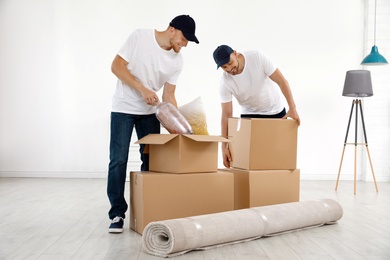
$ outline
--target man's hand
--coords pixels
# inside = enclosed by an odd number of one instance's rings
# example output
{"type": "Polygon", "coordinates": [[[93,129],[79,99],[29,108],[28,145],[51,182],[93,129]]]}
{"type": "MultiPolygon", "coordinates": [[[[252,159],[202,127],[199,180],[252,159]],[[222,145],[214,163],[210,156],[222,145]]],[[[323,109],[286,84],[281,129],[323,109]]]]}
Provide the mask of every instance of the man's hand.
{"type": "Polygon", "coordinates": [[[222,148],[223,158],[223,163],[226,168],[230,168],[230,161],[232,161],[232,159],[230,151],[228,145],[225,143],[224,143],[222,148]]]}
{"type": "Polygon", "coordinates": [[[294,110],[290,109],[283,118],[284,119],[291,118],[295,120],[297,120],[298,124],[299,127],[300,123],[300,118],[296,110],[294,110]]]}
{"type": "Polygon", "coordinates": [[[158,96],[157,95],[154,91],[150,90],[145,87],[143,91],[141,93],[145,101],[148,105],[153,105],[153,106],[158,104],[159,100],[158,96]]]}

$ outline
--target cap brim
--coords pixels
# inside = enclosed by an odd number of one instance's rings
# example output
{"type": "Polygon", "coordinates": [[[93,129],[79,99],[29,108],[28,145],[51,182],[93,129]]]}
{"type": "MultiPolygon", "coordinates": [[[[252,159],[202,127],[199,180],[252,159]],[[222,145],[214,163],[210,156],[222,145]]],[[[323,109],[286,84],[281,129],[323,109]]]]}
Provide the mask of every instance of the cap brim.
{"type": "Polygon", "coordinates": [[[222,66],[228,63],[229,63],[230,59],[230,55],[225,58],[221,60],[217,63],[217,69],[222,66]]]}
{"type": "Polygon", "coordinates": [[[182,32],[185,38],[189,41],[195,42],[195,43],[199,44],[199,42],[196,36],[195,35],[182,32]]]}

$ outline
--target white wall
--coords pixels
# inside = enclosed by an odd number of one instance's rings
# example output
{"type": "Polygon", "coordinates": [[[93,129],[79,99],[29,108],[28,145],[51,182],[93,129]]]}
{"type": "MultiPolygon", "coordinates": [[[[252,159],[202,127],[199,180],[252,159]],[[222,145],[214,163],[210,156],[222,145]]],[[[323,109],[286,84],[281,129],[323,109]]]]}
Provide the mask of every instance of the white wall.
{"type": "MultiPolygon", "coordinates": [[[[110,71],[111,62],[122,43],[135,28],[152,28],[164,30],[172,18],[179,14],[190,14],[197,21],[197,35],[201,44],[190,43],[183,51],[185,66],[177,87],[177,99],[180,106],[201,95],[205,106],[210,134],[220,135],[220,107],[217,85],[221,71],[217,71],[212,56],[213,51],[219,44],[228,44],[240,51],[256,48],[263,50],[274,60],[290,82],[302,121],[299,131],[298,166],[301,170],[302,179],[336,179],[351,101],[341,95],[346,70],[361,69],[360,60],[368,53],[365,40],[365,1],[312,0],[236,1],[227,0],[207,1],[173,0],[169,1],[69,0],[50,1],[46,0],[1,0],[0,8],[0,176],[106,177],[108,162],[109,126],[110,105],[116,79],[110,71]]],[[[369,125],[378,125],[377,129],[369,129],[369,139],[373,143],[371,151],[374,163],[381,161],[382,166],[376,168],[382,180],[389,179],[389,141],[387,136],[384,143],[374,139],[376,130],[381,134],[389,132],[389,113],[382,124],[382,119],[367,119],[369,125]],[[387,158],[381,158],[383,149],[387,149],[387,158]]],[[[342,179],[352,179],[353,158],[346,154],[342,175],[342,179]]],[[[138,169],[137,147],[133,146],[129,166],[133,171],[138,169]]],[[[363,166],[358,177],[364,179],[366,171],[363,166]]],[[[381,98],[382,106],[388,106],[388,99],[381,98]]],[[[381,92],[388,97],[390,93],[384,86],[381,92]]],[[[368,101],[378,105],[376,95],[368,101]]],[[[382,37],[389,35],[387,26],[382,33],[382,37]]],[[[389,3],[380,0],[382,6],[389,8],[389,3]]],[[[389,67],[383,68],[381,74],[388,74],[389,67]]],[[[375,80],[375,86],[387,83],[375,80]]],[[[367,110],[367,117],[377,112],[367,110]]],[[[383,55],[385,51],[381,42],[380,50],[383,55]]],[[[390,46],[388,38],[383,45],[390,46]]],[[[236,105],[235,115],[240,111],[236,105]]]]}

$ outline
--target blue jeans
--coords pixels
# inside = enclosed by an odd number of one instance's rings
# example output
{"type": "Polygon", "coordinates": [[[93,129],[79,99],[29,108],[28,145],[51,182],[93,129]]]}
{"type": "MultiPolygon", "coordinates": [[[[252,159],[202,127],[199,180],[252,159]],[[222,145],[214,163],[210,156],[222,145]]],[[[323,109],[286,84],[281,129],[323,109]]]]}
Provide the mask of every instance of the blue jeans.
{"type": "MultiPolygon", "coordinates": [[[[148,115],[137,115],[111,112],[111,117],[110,152],[110,160],[108,172],[107,189],[107,193],[111,206],[111,207],[108,213],[110,220],[117,216],[125,218],[125,214],[128,208],[124,195],[127,170],[127,166],[129,150],[133,128],[135,128],[138,139],[139,139],[151,133],[160,133],[160,123],[154,114],[148,115]]],[[[146,145],[140,145],[140,157],[142,162],[141,171],[149,171],[149,154],[142,154],[146,145]]]]}

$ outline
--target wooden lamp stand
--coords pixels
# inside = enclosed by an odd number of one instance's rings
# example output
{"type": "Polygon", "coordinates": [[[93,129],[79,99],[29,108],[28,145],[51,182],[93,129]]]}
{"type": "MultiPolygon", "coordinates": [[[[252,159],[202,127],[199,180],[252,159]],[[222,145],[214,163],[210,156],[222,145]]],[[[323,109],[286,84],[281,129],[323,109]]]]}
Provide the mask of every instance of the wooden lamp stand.
{"type": "Polygon", "coordinates": [[[347,128],[344,144],[338,175],[335,190],[337,191],[343,160],[346,145],[353,145],[355,146],[354,155],[354,193],[356,196],[356,164],[357,146],[360,145],[365,145],[370,164],[371,169],[373,178],[375,184],[376,192],[378,192],[378,189],[374,172],[372,163],[368,146],[367,138],[364,120],[363,112],[361,102],[361,100],[357,98],[353,100],[347,128]],[[348,135],[352,116],[354,107],[356,108],[355,125],[355,142],[353,143],[347,143],[348,135]],[[365,143],[358,143],[357,140],[358,115],[358,107],[360,108],[360,112],[363,129],[365,143]]]}

